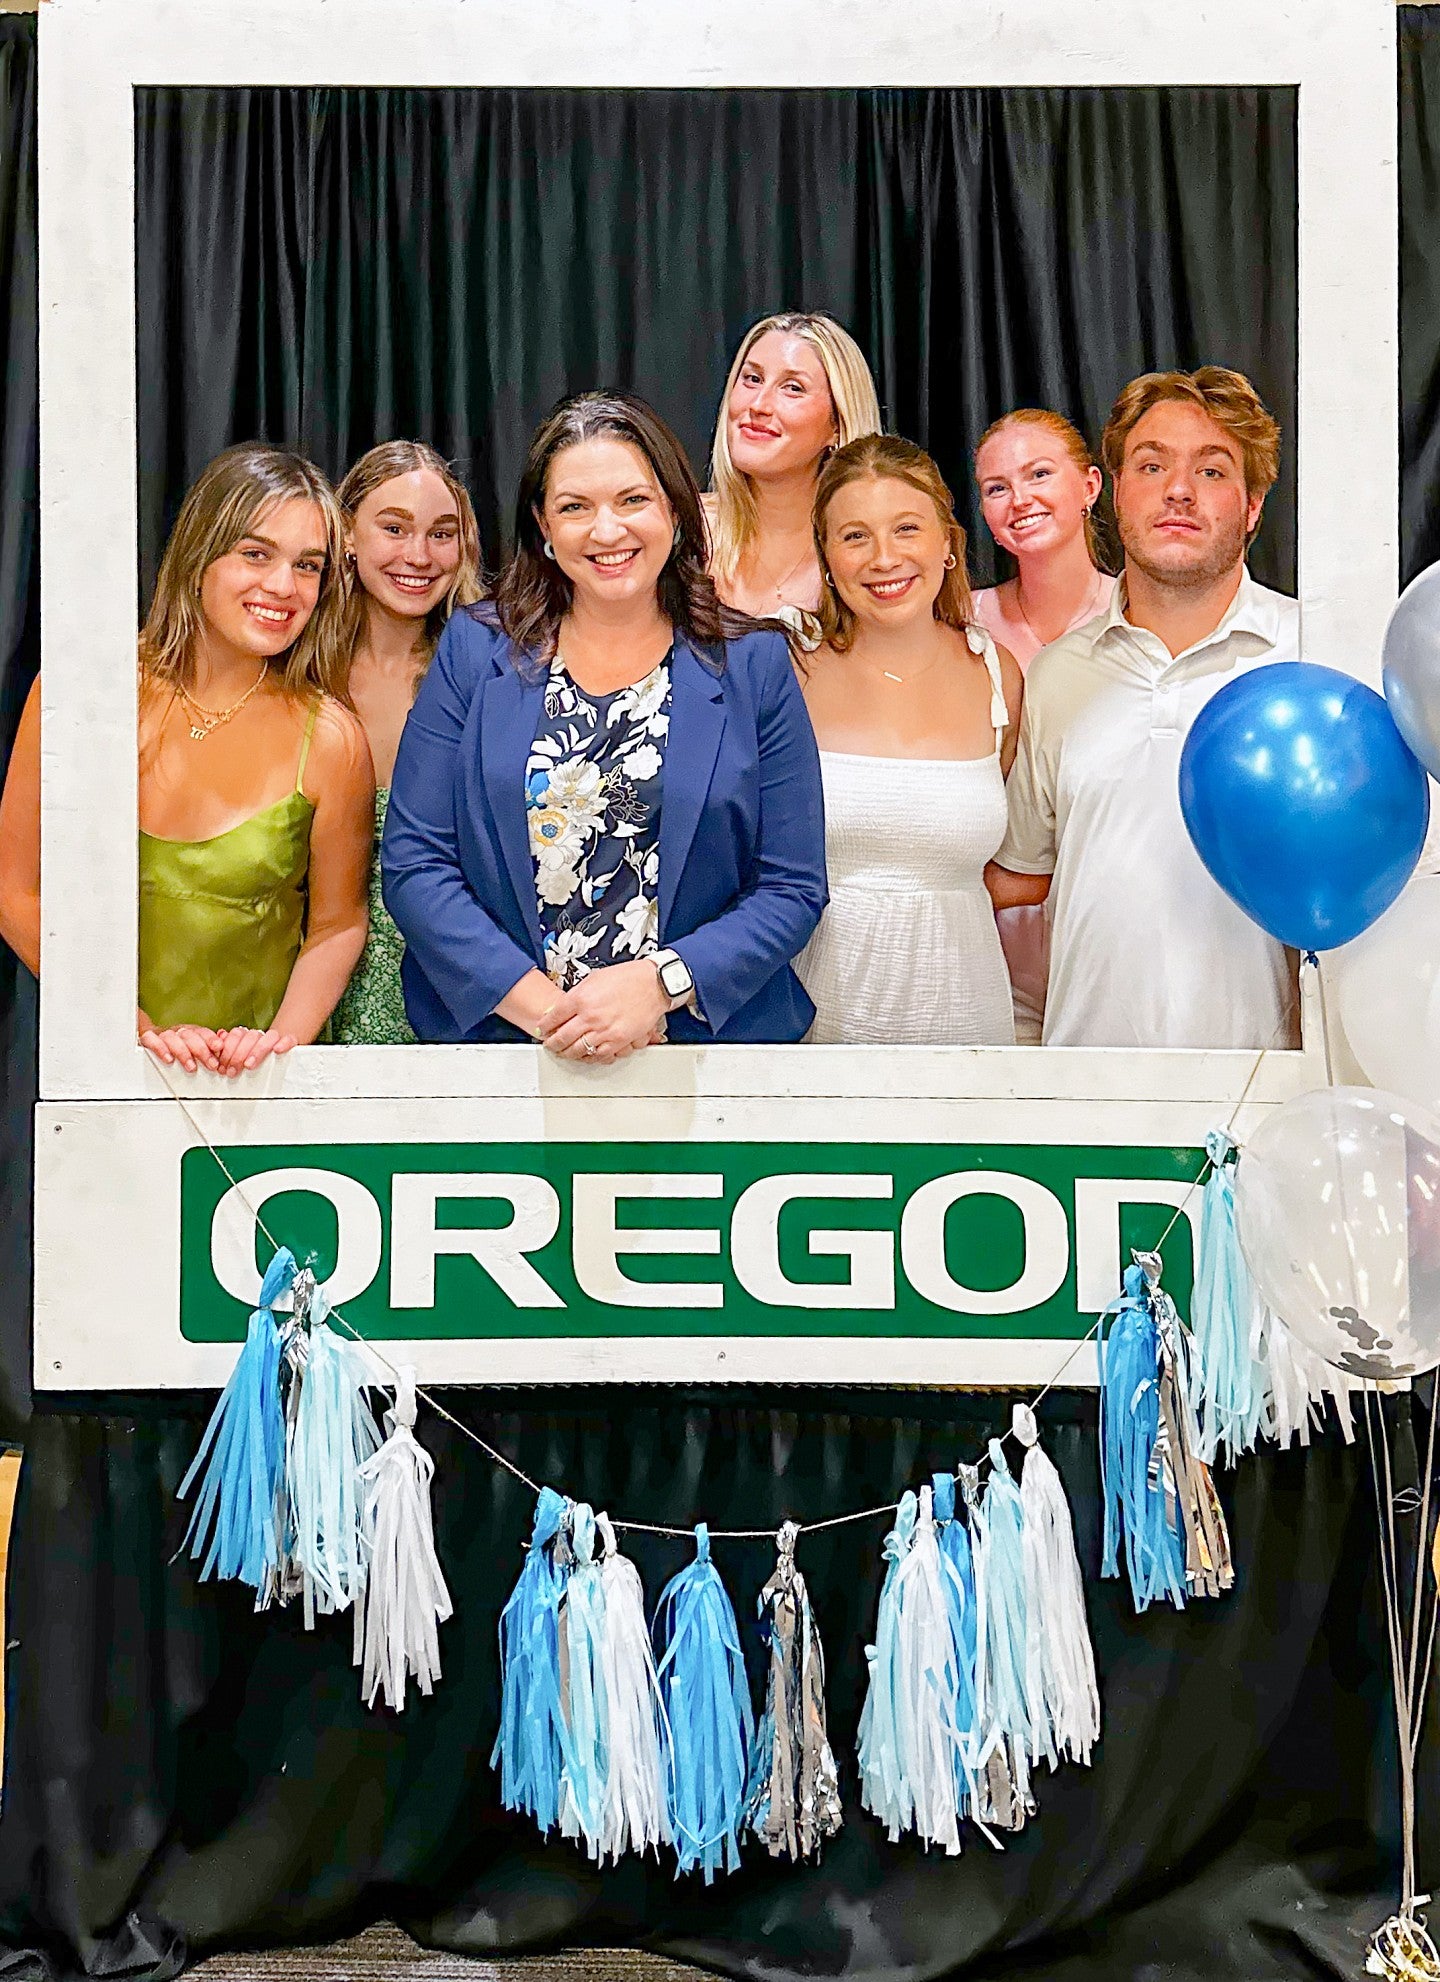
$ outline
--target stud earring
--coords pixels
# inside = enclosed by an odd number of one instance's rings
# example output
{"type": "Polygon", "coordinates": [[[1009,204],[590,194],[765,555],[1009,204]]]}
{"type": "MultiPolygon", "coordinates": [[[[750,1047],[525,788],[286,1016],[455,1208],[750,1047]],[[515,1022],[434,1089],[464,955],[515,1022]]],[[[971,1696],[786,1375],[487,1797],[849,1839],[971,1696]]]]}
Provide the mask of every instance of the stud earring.
{"type": "Polygon", "coordinates": [[[544,541],[543,548],[543,555],[552,561],[555,560],[556,554],[552,543],[548,538],[544,541]]]}

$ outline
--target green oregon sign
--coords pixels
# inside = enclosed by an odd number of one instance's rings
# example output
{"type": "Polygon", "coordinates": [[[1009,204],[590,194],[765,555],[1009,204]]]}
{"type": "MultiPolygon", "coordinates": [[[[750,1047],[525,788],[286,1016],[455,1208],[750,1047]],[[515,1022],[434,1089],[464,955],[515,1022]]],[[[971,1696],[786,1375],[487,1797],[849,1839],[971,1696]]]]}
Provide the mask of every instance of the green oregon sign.
{"type": "Polygon", "coordinates": [[[377,1338],[788,1336],[1067,1338],[1085,1334],[1099,1305],[1113,1296],[1129,1247],[1153,1247],[1167,1226],[1167,1284],[1185,1309],[1192,1274],[1191,1228],[1174,1203],[1205,1160],[1197,1148],[971,1144],[708,1142],[231,1145],[220,1152],[239,1187],[233,1189],[207,1149],[188,1150],[181,1167],[181,1330],[193,1342],[241,1340],[270,1242],[256,1221],[313,1267],[353,1326],[377,1338]]]}

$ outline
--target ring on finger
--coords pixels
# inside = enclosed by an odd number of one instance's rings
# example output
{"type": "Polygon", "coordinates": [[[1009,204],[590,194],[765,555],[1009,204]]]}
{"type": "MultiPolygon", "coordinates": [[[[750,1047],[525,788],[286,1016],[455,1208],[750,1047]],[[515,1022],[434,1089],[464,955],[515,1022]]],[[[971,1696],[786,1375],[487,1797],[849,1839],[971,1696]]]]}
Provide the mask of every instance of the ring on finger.
{"type": "Polygon", "coordinates": [[[581,1043],[584,1054],[588,1057],[595,1057],[597,1053],[597,1049],[593,1042],[586,1036],[581,1043]]]}

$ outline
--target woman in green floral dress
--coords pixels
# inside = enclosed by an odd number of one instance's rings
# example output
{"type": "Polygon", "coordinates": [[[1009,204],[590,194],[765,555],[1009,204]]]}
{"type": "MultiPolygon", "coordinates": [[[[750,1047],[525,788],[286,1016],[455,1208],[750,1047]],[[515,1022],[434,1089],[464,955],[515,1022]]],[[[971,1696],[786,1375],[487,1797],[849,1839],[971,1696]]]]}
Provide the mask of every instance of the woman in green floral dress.
{"type": "Polygon", "coordinates": [[[367,735],[376,777],[376,826],[369,886],[370,922],[365,952],[334,1014],[330,1036],[337,1043],[396,1044],[415,1042],[406,1015],[400,973],[404,942],[382,902],[379,853],[396,750],[414,697],[451,610],[483,597],[477,524],[471,498],[440,456],[423,442],[391,441],[373,448],[353,465],[338,491],[345,522],[349,695],[367,735]]]}

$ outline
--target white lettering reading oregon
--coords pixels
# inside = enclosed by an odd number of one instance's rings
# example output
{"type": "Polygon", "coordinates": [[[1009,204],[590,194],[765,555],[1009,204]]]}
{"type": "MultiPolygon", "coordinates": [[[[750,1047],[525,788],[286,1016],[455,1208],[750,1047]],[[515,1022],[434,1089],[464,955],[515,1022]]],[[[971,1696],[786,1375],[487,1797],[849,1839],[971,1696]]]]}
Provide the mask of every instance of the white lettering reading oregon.
{"type": "MultiPolygon", "coordinates": [[[[784,1173],[754,1181],[741,1193],[729,1219],[728,1265],[720,1173],[578,1172],[572,1179],[570,1268],[582,1296],[603,1306],[718,1309],[738,1290],[764,1305],[782,1308],[894,1310],[896,1304],[897,1222],[857,1227],[822,1208],[894,1199],[895,1179],[888,1173],[784,1173]],[[796,1279],[781,1266],[780,1215],[795,1202],[812,1206],[803,1231],[808,1256],[847,1262],[844,1278],[796,1279]],[[619,1264],[624,1255],[716,1260],[714,1271],[695,1279],[633,1279],[619,1264]],[[665,1224],[654,1208],[676,1200],[709,1201],[707,1217],[691,1202],[682,1223],[665,1224]],[[626,1207],[649,1205],[644,1222],[632,1222],[626,1207]]],[[[1059,1196],[1035,1179],[993,1169],[943,1175],[918,1187],[898,1211],[898,1263],[909,1286],[921,1299],[954,1313],[995,1316],[1025,1313],[1049,1301],[1065,1282],[1071,1255],[1070,1220],[1059,1196]],[[1021,1264],[1014,1281],[1001,1288],[968,1285],[946,1248],[946,1219],[956,1202],[971,1196],[990,1196],[1016,1208],[1024,1225],[1021,1264]]],[[[390,1306],[400,1311],[434,1307],[437,1258],[468,1257],[518,1310],[564,1308],[565,1299],[531,1257],[555,1240],[561,1225],[561,1196],[548,1179],[524,1173],[401,1173],[392,1176],[388,1217],[390,1306]],[[440,1205],[487,1200],[507,1213],[499,1222],[478,1227],[439,1223],[440,1205]]],[[[211,1264],[218,1286],[250,1307],[258,1294],[256,1213],[282,1193],[315,1193],[333,1205],[338,1233],[335,1262],[325,1287],[337,1307],[367,1292],[380,1273],[388,1213],[368,1187],[345,1174],[316,1167],[285,1167],[257,1174],[221,1197],[210,1228],[211,1264]]],[[[1188,1187],[1164,1179],[1075,1179],[1076,1307],[1086,1313],[1103,1305],[1119,1282],[1121,1208],[1133,1204],[1180,1204],[1188,1187]]],[[[1200,1198],[1195,1192],[1184,1207],[1193,1229],[1200,1198]]]]}

